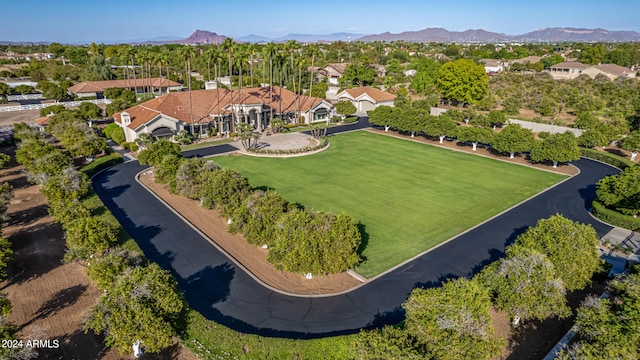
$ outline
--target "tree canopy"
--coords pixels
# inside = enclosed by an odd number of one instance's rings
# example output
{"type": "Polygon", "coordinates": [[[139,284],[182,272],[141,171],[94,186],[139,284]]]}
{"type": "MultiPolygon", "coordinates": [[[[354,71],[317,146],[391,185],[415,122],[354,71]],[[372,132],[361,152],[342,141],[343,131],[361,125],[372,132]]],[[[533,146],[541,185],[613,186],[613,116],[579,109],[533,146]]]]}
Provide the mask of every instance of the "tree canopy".
{"type": "Polygon", "coordinates": [[[486,73],[483,65],[474,63],[472,60],[462,59],[446,63],[440,68],[436,81],[436,85],[443,97],[457,103],[475,104],[487,95],[489,86],[489,77],[486,73]]]}
{"type": "Polygon", "coordinates": [[[496,151],[503,153],[509,153],[512,159],[516,153],[526,152],[532,149],[535,142],[534,135],[531,130],[522,128],[519,124],[511,124],[507,126],[499,133],[495,136],[491,144],[496,151]]]}
{"type": "Polygon", "coordinates": [[[494,336],[489,310],[492,305],[488,290],[475,281],[462,278],[456,280],[448,281],[440,288],[424,289],[418,288],[413,291],[403,306],[406,312],[405,328],[425,350],[425,358],[436,359],[490,359],[500,354],[503,345],[494,336]]]}
{"type": "Polygon", "coordinates": [[[640,164],[636,164],[625,169],[622,173],[605,177],[598,182],[596,192],[597,198],[608,207],[613,209],[621,213],[629,215],[636,215],[640,214],[640,164]]]}
{"type": "Polygon", "coordinates": [[[593,275],[599,267],[600,263],[597,247],[599,238],[592,226],[574,222],[561,215],[557,214],[546,219],[542,219],[534,226],[530,227],[523,233],[518,236],[515,243],[523,247],[535,250],[545,255],[554,266],[558,277],[562,280],[568,290],[579,290],[590,284],[593,275]]]}
{"type": "Polygon", "coordinates": [[[543,140],[535,144],[532,149],[530,155],[532,160],[535,162],[551,161],[553,163],[553,167],[557,167],[558,162],[568,162],[580,159],[580,152],[577,140],[573,133],[568,131],[561,134],[552,134],[543,140]]]}

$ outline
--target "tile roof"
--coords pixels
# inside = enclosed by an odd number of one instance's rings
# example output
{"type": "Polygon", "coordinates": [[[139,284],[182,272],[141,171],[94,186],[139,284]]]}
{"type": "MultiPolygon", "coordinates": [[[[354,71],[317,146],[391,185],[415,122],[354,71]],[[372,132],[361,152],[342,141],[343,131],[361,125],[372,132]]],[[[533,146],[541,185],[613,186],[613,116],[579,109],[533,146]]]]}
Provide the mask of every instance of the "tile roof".
{"type": "Polygon", "coordinates": [[[632,73],[632,71],[628,68],[615,64],[602,64],[593,66],[595,68],[605,73],[607,73],[613,75],[617,77],[632,73]]]}
{"type": "Polygon", "coordinates": [[[343,90],[355,99],[365,94],[366,94],[370,97],[377,102],[390,101],[394,100],[396,97],[395,95],[385,92],[377,88],[373,87],[359,87],[343,90]]]}
{"type": "Polygon", "coordinates": [[[128,88],[148,86],[150,81],[152,87],[173,87],[182,86],[178,83],[165,78],[153,78],[149,79],[145,78],[137,78],[139,79],[119,80],[89,81],[78,83],[68,88],[69,92],[76,93],[103,92],[109,88],[128,88]]]}
{"type": "Polygon", "coordinates": [[[49,116],[45,116],[43,117],[38,118],[35,120],[36,124],[37,124],[41,126],[47,126],[49,121],[49,116]]]}
{"type": "MultiPolygon", "coordinates": [[[[280,101],[282,97],[282,112],[292,112],[297,110],[299,105],[300,111],[306,112],[324,101],[323,99],[296,94],[289,90],[273,86],[272,94],[273,100],[269,100],[269,87],[247,88],[239,90],[216,89],[191,91],[191,99],[193,119],[195,123],[206,123],[212,120],[212,115],[223,114],[231,113],[230,104],[261,105],[263,109],[268,109],[272,103],[275,113],[280,111],[280,101]]],[[[161,113],[173,118],[189,124],[191,123],[189,104],[189,91],[166,94],[130,108],[124,111],[130,114],[131,122],[127,127],[135,129],[151,120],[161,113]]],[[[116,122],[121,123],[121,113],[117,113],[113,115],[116,122]]]]}
{"type": "Polygon", "coordinates": [[[568,68],[581,69],[585,69],[590,67],[590,65],[583,64],[578,62],[572,62],[574,61],[570,62],[564,62],[556,64],[550,67],[550,68],[555,69],[563,69],[568,68]]]}

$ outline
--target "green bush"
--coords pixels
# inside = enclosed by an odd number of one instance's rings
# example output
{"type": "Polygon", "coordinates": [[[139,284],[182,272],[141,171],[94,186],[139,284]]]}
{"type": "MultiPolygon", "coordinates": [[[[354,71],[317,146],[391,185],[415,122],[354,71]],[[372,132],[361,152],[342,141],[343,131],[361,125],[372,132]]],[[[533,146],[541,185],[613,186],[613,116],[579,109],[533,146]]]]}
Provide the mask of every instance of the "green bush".
{"type": "Polygon", "coordinates": [[[330,121],[333,123],[338,123],[343,120],[342,119],[341,116],[333,116],[330,121]]]}
{"type": "Polygon", "coordinates": [[[132,142],[124,142],[120,145],[124,148],[122,149],[128,150],[134,152],[139,150],[139,149],[138,145],[132,142]]]}
{"type": "Polygon", "coordinates": [[[358,118],[355,116],[349,116],[351,117],[346,117],[343,121],[343,123],[348,124],[354,123],[356,122],[358,118]]]}
{"type": "Polygon", "coordinates": [[[298,126],[297,124],[289,123],[290,124],[285,124],[284,127],[285,128],[289,129],[294,128],[298,126]]]}
{"type": "Polygon", "coordinates": [[[119,128],[119,126],[118,124],[114,122],[106,126],[103,130],[104,135],[109,138],[111,138],[112,133],[115,129],[119,128]]]}
{"type": "Polygon", "coordinates": [[[591,149],[587,148],[580,148],[580,155],[584,157],[590,158],[596,160],[612,165],[623,170],[630,166],[631,166],[635,163],[628,159],[612,154],[591,149]]]}
{"type": "Polygon", "coordinates": [[[119,144],[123,144],[121,143],[125,142],[126,137],[125,139],[124,129],[120,127],[118,127],[111,132],[111,136],[110,138],[115,142],[119,144]]]}
{"type": "Polygon", "coordinates": [[[602,203],[597,200],[592,201],[593,212],[594,216],[603,221],[613,225],[634,231],[640,230],[640,218],[635,218],[629,215],[625,215],[613,210],[606,208],[602,203]]]}

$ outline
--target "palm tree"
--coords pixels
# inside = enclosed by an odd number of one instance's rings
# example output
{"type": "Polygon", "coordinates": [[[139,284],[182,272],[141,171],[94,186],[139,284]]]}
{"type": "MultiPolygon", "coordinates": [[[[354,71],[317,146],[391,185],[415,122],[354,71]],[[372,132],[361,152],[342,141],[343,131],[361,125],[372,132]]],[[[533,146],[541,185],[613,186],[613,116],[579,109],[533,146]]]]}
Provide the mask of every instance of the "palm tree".
{"type": "Polygon", "coordinates": [[[189,109],[191,128],[191,134],[194,135],[194,122],[192,106],[191,81],[191,60],[195,54],[195,50],[192,46],[188,45],[184,45],[184,47],[180,48],[179,52],[186,62],[187,70],[187,80],[189,96],[189,109]]]}
{"type": "Polygon", "coordinates": [[[316,55],[318,54],[318,50],[314,45],[310,45],[312,46],[308,47],[308,52],[310,53],[311,59],[311,70],[310,81],[309,92],[309,96],[312,96],[312,89],[313,85],[314,75],[315,67],[314,69],[316,55]]]}
{"type": "MultiPolygon", "coordinates": [[[[159,66],[159,76],[160,80],[159,89],[159,94],[162,95],[162,84],[163,80],[162,75],[162,66],[163,64],[168,67],[168,65],[169,59],[167,54],[165,53],[161,53],[156,56],[156,65],[159,66]]],[[[167,88],[168,90],[168,85],[167,88]]]]}
{"type": "Polygon", "coordinates": [[[269,59],[270,71],[269,93],[270,99],[269,98],[270,113],[270,122],[273,118],[273,106],[272,102],[273,98],[272,90],[273,78],[273,59],[275,55],[276,57],[277,52],[277,48],[276,43],[270,42],[264,47],[266,57],[270,58],[269,59]]]}
{"type": "Polygon", "coordinates": [[[215,57],[215,53],[218,51],[216,47],[209,47],[204,53],[207,63],[207,81],[211,81],[211,73],[210,64],[214,58],[215,57]]]}
{"type": "Polygon", "coordinates": [[[251,86],[253,89],[254,85],[254,57],[257,53],[256,48],[254,44],[250,44],[247,49],[247,52],[249,56],[250,66],[250,72],[251,86]]]}
{"type": "Polygon", "coordinates": [[[283,77],[283,70],[286,69],[287,59],[287,54],[282,52],[277,52],[276,55],[276,65],[278,66],[279,72],[279,87],[280,91],[279,98],[279,110],[280,118],[284,117],[283,116],[282,109],[282,99],[283,77]]]}
{"type": "MultiPolygon", "coordinates": [[[[235,49],[235,45],[232,38],[226,37],[222,45],[227,51],[228,53],[229,75],[230,87],[232,91],[233,88],[232,79],[233,63],[232,58],[232,54],[235,49]]],[[[232,98],[230,95],[231,109],[232,109],[231,114],[232,118],[231,125],[233,127],[235,123],[235,113],[232,98]]]]}

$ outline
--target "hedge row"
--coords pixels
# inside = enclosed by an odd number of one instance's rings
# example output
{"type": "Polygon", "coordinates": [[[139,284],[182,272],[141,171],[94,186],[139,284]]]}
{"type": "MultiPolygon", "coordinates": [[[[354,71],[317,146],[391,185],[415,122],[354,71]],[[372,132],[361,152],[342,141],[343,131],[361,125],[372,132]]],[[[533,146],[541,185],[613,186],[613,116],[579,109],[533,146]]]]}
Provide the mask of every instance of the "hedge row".
{"type": "Polygon", "coordinates": [[[634,218],[633,216],[625,215],[610,209],[606,208],[601,202],[597,200],[593,200],[592,205],[592,211],[594,215],[599,219],[610,224],[627,229],[634,231],[640,230],[640,218],[634,218]]]}
{"type": "Polygon", "coordinates": [[[634,165],[634,163],[628,159],[619,156],[604,152],[601,152],[594,149],[580,147],[580,155],[584,157],[590,158],[596,160],[612,165],[623,170],[630,166],[634,165]]]}

